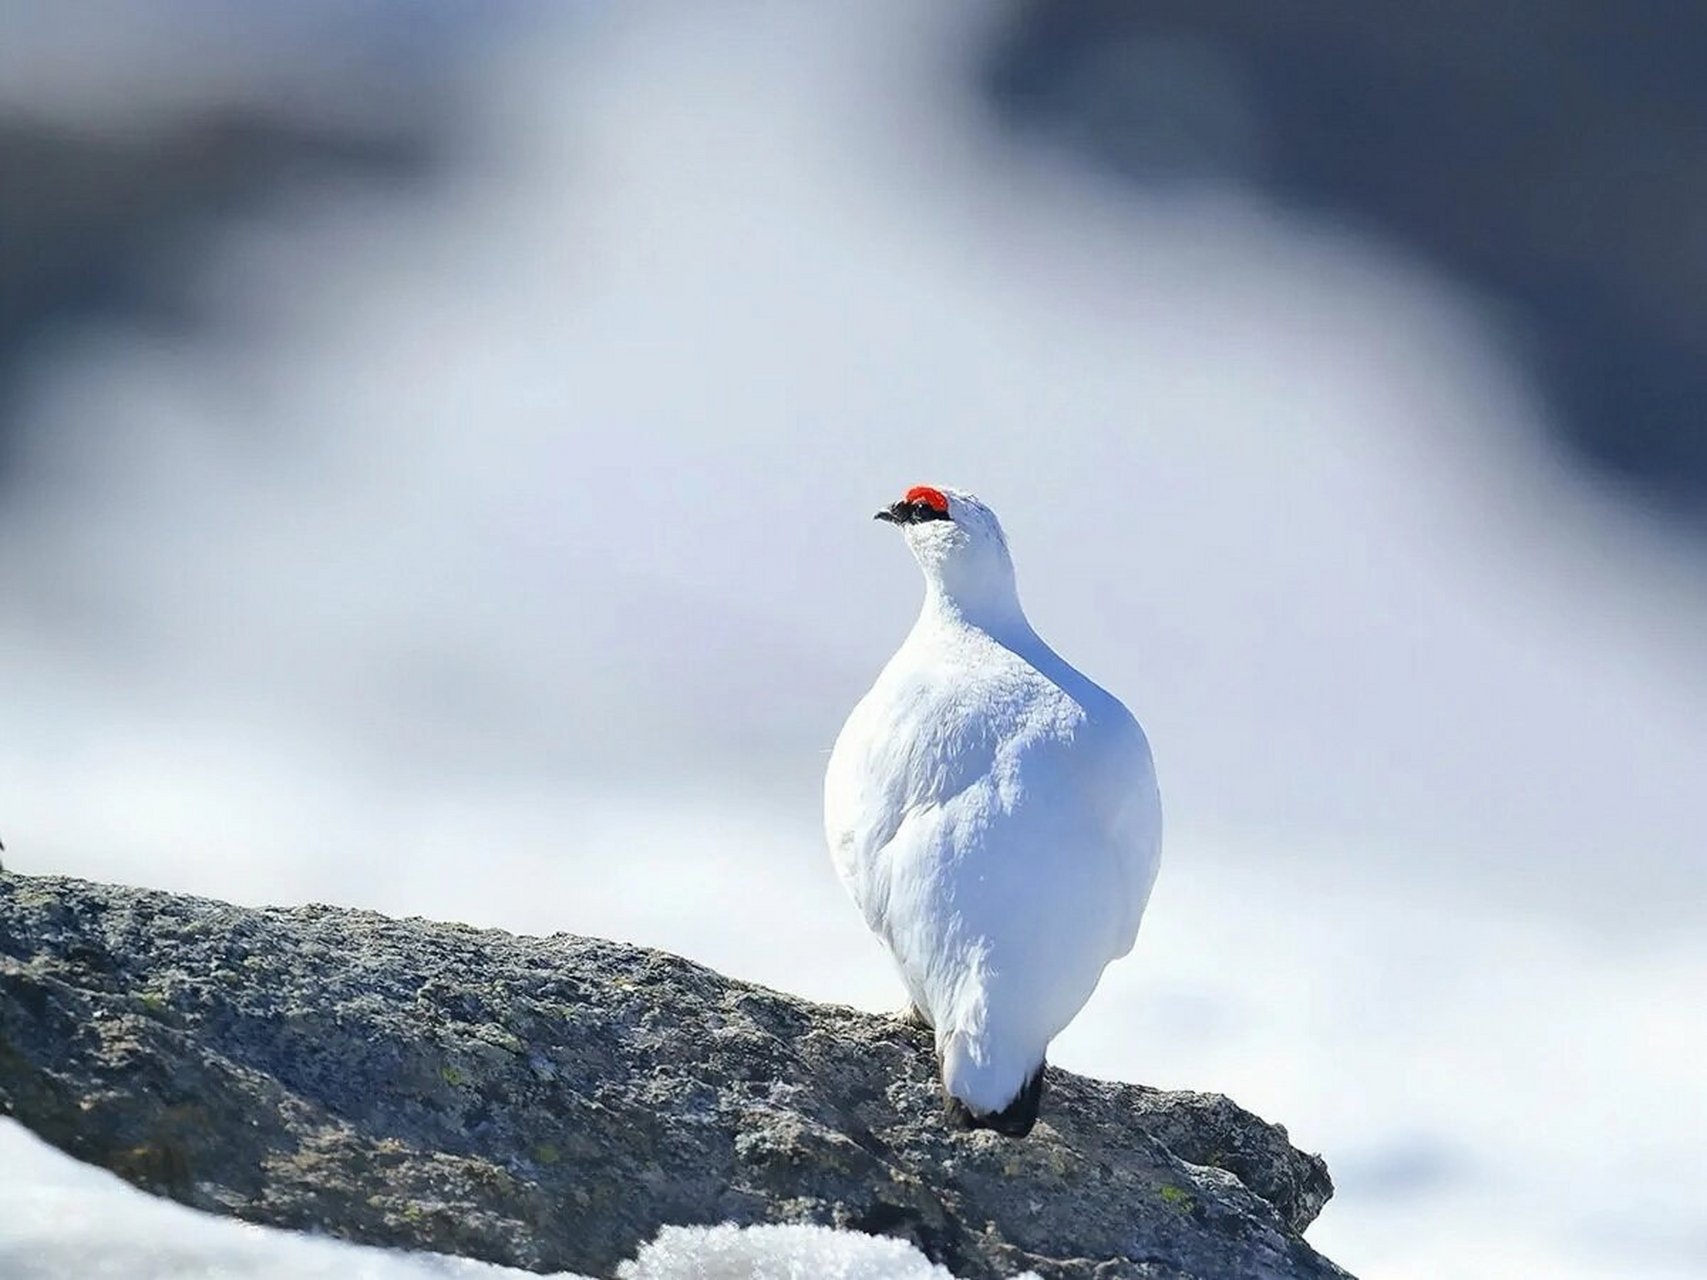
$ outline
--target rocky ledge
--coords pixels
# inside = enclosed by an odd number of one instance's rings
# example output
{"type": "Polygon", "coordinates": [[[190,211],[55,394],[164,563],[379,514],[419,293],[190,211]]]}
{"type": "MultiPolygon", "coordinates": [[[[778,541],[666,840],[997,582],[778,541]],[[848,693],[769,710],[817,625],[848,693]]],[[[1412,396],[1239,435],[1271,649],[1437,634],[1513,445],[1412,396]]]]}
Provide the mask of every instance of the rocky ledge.
{"type": "Polygon", "coordinates": [[[1027,1141],[949,1131],[942,1120],[928,1035],[896,1019],[812,1003],[734,980],[667,953],[567,934],[540,939],[329,907],[252,910],[201,899],[58,878],[0,874],[0,1109],[72,1155],[201,1210],[368,1243],[462,1255],[538,1270],[609,1275],[663,1224],[809,1222],[903,1237],[958,1275],[1233,1280],[1345,1276],[1298,1236],[1332,1193],[1322,1160],[1292,1149],[1284,1132],[1219,1096],[1096,1081],[1051,1069],[1043,1118],[1027,1141]]]}

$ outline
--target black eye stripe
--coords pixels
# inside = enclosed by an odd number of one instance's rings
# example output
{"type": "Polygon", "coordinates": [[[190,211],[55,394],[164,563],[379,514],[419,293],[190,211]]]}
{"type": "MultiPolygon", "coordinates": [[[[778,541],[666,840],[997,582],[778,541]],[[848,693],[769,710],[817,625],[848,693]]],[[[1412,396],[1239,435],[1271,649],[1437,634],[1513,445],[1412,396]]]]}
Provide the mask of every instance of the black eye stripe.
{"type": "Polygon", "coordinates": [[[909,502],[903,499],[894,503],[876,514],[876,518],[897,524],[911,524],[942,520],[951,520],[949,513],[922,500],[909,502]]]}
{"type": "Polygon", "coordinates": [[[917,523],[935,520],[946,520],[950,519],[947,512],[939,510],[927,502],[920,500],[906,505],[906,523],[917,523]]]}

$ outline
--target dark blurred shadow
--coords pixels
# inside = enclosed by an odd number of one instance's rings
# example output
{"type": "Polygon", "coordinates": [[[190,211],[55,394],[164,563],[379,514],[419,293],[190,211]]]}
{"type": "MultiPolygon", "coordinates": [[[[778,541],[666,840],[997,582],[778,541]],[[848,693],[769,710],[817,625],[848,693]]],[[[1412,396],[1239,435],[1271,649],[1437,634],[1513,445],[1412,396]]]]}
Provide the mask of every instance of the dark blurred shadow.
{"type": "Polygon", "coordinates": [[[1236,181],[1389,234],[1510,307],[1516,340],[1553,405],[1551,426],[1578,464],[1707,536],[1707,6],[1565,2],[1491,5],[1472,0],[1408,6],[1317,0],[1274,5],[1260,0],[1026,0],[987,56],[983,86],[1006,127],[1065,146],[1140,184],[1236,181]]]}
{"type": "Polygon", "coordinates": [[[419,178],[429,170],[434,154],[432,131],[342,132],[240,110],[210,112],[179,123],[168,132],[131,137],[77,133],[34,122],[0,120],[0,281],[0,393],[33,337],[58,325],[76,323],[95,310],[143,311],[161,320],[194,324],[188,301],[146,264],[221,218],[256,206],[283,181],[337,176],[394,182],[419,178]]]}
{"type": "Polygon", "coordinates": [[[343,186],[410,191],[442,167],[466,110],[465,71],[494,37],[513,26],[514,5],[480,8],[449,0],[414,6],[386,2],[343,10],[322,3],[295,7],[259,0],[255,4],[164,5],[146,22],[134,10],[97,5],[82,14],[30,9],[0,16],[0,38],[37,51],[38,85],[10,85],[0,112],[0,492],[9,480],[22,378],[34,359],[83,324],[112,316],[194,336],[212,323],[185,272],[223,221],[288,207],[288,197],[306,190],[343,186]],[[110,105],[117,95],[135,102],[130,113],[110,105]],[[66,105],[80,102],[99,104],[88,115],[66,105]]]}

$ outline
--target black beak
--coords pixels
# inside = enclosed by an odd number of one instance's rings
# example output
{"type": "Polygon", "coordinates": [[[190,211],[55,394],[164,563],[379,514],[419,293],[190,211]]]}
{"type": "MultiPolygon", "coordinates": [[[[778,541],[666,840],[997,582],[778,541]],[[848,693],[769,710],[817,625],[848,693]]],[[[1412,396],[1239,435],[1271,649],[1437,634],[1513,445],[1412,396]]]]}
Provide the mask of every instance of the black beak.
{"type": "Polygon", "coordinates": [[[874,514],[874,519],[892,523],[900,524],[906,522],[904,511],[905,504],[898,502],[874,514]]]}

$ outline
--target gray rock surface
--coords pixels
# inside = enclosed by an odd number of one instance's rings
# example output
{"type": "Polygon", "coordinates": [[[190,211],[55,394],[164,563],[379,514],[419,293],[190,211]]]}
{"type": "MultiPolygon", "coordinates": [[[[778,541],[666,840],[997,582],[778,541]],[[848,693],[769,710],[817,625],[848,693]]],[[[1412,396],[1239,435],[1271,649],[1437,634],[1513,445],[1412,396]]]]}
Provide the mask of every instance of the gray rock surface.
{"type": "Polygon", "coordinates": [[[265,910],[60,878],[0,875],[0,1107],[61,1149],[151,1190],[209,1211],[371,1243],[460,1254],[529,1268],[609,1275],[664,1223],[807,1221],[905,1237],[960,1276],[1147,1277],[1162,1280],[1345,1276],[1298,1237],[1332,1192],[1323,1161],[1292,1149],[1284,1133],[1218,1096],[1095,1081],[1051,1069],[1043,1119],[1028,1141],[949,1131],[942,1122],[928,1035],[897,1020],[791,998],[656,951],[566,934],[543,939],[319,906],[265,910]]]}

